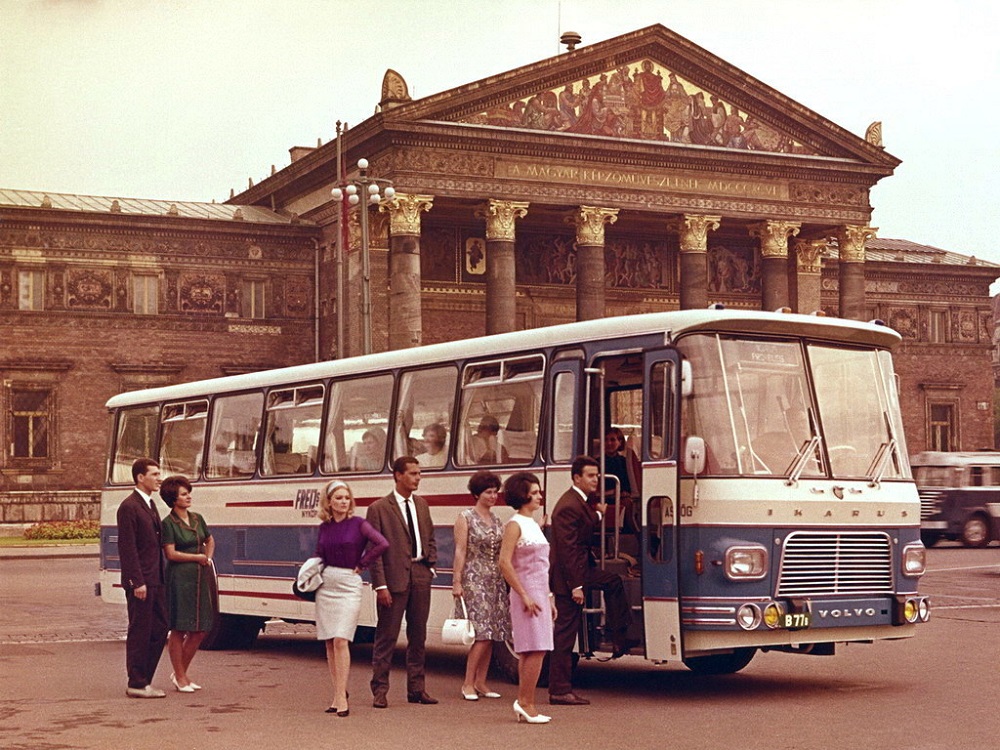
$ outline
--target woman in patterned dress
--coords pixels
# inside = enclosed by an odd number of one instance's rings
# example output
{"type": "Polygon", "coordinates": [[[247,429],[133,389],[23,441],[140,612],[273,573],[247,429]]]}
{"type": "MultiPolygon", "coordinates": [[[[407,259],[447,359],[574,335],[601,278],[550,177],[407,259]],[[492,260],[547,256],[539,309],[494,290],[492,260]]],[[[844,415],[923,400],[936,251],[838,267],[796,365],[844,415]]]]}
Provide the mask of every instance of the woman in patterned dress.
{"type": "Polygon", "coordinates": [[[542,493],[537,476],[527,472],[518,472],[509,477],[504,484],[505,501],[517,511],[504,528],[499,561],[501,571],[511,589],[509,598],[514,648],[519,657],[518,668],[519,681],[518,696],[513,705],[517,720],[535,724],[549,723],[551,717],[538,713],[535,707],[535,691],[546,651],[553,650],[553,625],[555,614],[549,583],[549,544],[533,515],[541,507],[542,493]]]}
{"type": "Polygon", "coordinates": [[[214,575],[211,565],[215,544],[202,516],[190,511],[192,484],[183,475],[173,475],[164,480],[160,488],[160,496],[172,510],[162,522],[162,542],[165,556],[168,561],[167,582],[170,632],[167,646],[173,672],[169,678],[179,692],[192,693],[201,687],[190,680],[187,671],[207,631],[212,628],[215,614],[214,575]]]}
{"type": "Polygon", "coordinates": [[[475,505],[461,513],[455,522],[454,531],[455,546],[453,595],[464,598],[469,618],[475,629],[475,641],[469,651],[462,693],[465,700],[474,701],[481,697],[500,698],[500,694],[490,689],[486,682],[494,641],[503,642],[509,638],[511,631],[506,587],[498,566],[498,559],[503,529],[502,524],[492,511],[497,501],[501,484],[498,476],[489,471],[477,471],[471,478],[467,487],[475,500],[475,505]]]}

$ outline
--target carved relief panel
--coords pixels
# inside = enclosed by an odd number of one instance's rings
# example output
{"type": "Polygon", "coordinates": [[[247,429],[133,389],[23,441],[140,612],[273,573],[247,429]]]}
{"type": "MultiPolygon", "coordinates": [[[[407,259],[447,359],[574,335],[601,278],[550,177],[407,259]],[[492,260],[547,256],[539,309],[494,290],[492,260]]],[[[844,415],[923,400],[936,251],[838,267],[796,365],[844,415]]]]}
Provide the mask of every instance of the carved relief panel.
{"type": "MultiPolygon", "coordinates": [[[[65,294],[66,304],[69,309],[84,309],[111,310],[113,306],[114,279],[112,270],[70,269],[66,275],[66,289],[65,294]]],[[[61,296],[56,294],[53,288],[54,296],[61,296]]]]}
{"type": "Polygon", "coordinates": [[[307,277],[296,276],[285,279],[285,314],[290,317],[305,318],[311,314],[311,308],[312,284],[307,277]]]}
{"type": "Polygon", "coordinates": [[[224,307],[225,283],[224,276],[217,274],[185,274],[181,273],[178,281],[179,301],[179,309],[183,312],[206,314],[222,314],[224,307]]]}

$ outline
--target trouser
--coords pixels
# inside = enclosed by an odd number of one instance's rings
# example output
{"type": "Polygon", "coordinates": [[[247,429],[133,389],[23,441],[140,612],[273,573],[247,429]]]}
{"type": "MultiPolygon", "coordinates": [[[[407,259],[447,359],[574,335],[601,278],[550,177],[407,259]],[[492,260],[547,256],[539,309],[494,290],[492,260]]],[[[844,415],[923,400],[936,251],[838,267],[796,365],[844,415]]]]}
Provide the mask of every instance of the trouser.
{"type": "MultiPolygon", "coordinates": [[[[554,628],[553,650],[550,656],[549,673],[549,695],[557,696],[572,692],[572,655],[579,632],[583,607],[575,602],[570,595],[555,595],[557,617],[554,628]]],[[[594,567],[588,570],[584,590],[601,589],[604,594],[606,630],[612,641],[618,644],[624,639],[632,620],[631,611],[620,575],[594,567]]]]}
{"type": "Polygon", "coordinates": [[[126,668],[128,679],[128,687],[142,689],[151,683],[167,639],[169,625],[165,586],[147,586],[147,594],[145,600],[139,600],[132,591],[126,591],[127,608],[129,622],[126,640],[126,668]]]}
{"type": "Polygon", "coordinates": [[[426,581],[412,581],[409,590],[401,592],[391,592],[392,604],[388,607],[378,605],[376,630],[372,653],[372,670],[371,689],[374,696],[385,696],[389,687],[389,673],[404,614],[407,620],[406,639],[407,694],[419,693],[425,690],[425,675],[424,671],[427,624],[430,609],[431,591],[429,576],[425,573],[426,581]]]}

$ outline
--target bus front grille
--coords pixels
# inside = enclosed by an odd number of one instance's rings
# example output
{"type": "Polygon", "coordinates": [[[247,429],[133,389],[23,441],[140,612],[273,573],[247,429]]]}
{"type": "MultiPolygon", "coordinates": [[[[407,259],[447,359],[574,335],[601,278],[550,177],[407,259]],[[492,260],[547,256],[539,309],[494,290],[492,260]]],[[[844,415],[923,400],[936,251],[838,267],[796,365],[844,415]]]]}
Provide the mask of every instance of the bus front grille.
{"type": "Polygon", "coordinates": [[[921,515],[921,520],[925,520],[934,516],[941,512],[941,502],[942,490],[934,490],[920,489],[918,492],[920,501],[921,515]]]}
{"type": "Polygon", "coordinates": [[[892,593],[893,589],[892,560],[892,546],[888,534],[881,532],[824,532],[802,531],[789,534],[784,543],[776,596],[787,597],[892,593]]]}

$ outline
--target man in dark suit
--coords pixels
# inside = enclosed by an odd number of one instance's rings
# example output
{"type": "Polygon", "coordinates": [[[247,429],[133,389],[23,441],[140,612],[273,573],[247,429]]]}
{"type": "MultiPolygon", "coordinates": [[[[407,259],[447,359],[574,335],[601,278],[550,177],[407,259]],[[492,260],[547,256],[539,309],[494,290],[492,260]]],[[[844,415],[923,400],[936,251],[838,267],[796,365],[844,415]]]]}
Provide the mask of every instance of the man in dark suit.
{"type": "Polygon", "coordinates": [[[554,630],[554,647],[550,657],[549,676],[550,703],[558,705],[584,705],[590,702],[572,691],[572,654],[580,625],[586,590],[596,588],[604,591],[606,630],[614,645],[614,656],[620,656],[634,644],[626,639],[626,633],[631,621],[631,612],[621,579],[617,574],[597,568],[592,552],[594,535],[599,531],[601,516],[607,509],[606,503],[589,504],[598,491],[599,467],[597,461],[588,456],[579,456],[573,462],[571,468],[572,487],[561,496],[551,515],[550,542],[550,574],[557,612],[554,630]]]}
{"type": "Polygon", "coordinates": [[[142,457],[134,462],[131,470],[136,488],[121,504],[117,512],[118,547],[121,569],[121,583],[126,596],[129,622],[126,641],[126,667],[128,679],[127,696],[135,698],[163,698],[166,693],[152,687],[151,683],[164,647],[169,629],[162,549],[160,518],[151,495],[159,489],[161,478],[160,468],[154,460],[142,457]]]}
{"type": "Polygon", "coordinates": [[[372,565],[371,576],[377,599],[377,623],[372,655],[373,674],[371,684],[374,708],[386,708],[390,668],[404,613],[407,621],[407,698],[410,703],[435,704],[439,702],[426,693],[424,672],[426,629],[430,609],[431,587],[437,554],[433,525],[427,501],[415,494],[422,474],[416,458],[404,455],[393,463],[394,491],[373,503],[368,509],[367,519],[390,543],[389,549],[372,565]]]}

